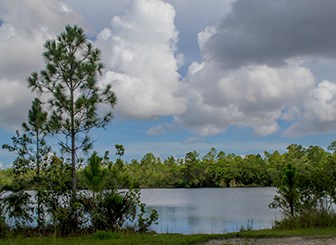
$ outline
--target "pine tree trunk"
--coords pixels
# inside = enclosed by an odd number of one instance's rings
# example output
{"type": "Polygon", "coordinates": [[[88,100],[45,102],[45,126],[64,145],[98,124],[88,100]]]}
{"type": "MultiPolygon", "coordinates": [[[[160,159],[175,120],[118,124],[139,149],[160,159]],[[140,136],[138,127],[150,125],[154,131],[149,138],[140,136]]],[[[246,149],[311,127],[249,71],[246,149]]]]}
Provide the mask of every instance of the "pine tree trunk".
{"type": "Polygon", "coordinates": [[[75,124],[74,103],[74,94],[73,87],[71,87],[71,116],[70,114],[71,122],[71,158],[72,178],[72,186],[71,203],[73,215],[74,228],[77,229],[78,224],[78,220],[76,207],[77,195],[77,191],[76,170],[76,144],[75,139],[76,141],[75,124]]]}
{"type": "Polygon", "coordinates": [[[77,187],[76,178],[76,144],[75,140],[76,140],[75,126],[75,122],[74,103],[74,87],[73,83],[70,83],[70,104],[71,102],[70,109],[70,113],[71,133],[71,157],[72,177],[72,198],[74,202],[76,199],[76,191],[77,187]]]}
{"type": "Polygon", "coordinates": [[[75,135],[72,131],[71,142],[71,156],[72,174],[72,197],[75,201],[76,199],[77,184],[76,177],[76,158],[75,141],[75,135]]]}
{"type": "MultiPolygon", "coordinates": [[[[43,222],[42,219],[42,212],[41,195],[40,190],[37,190],[36,194],[37,194],[37,216],[38,229],[41,235],[43,222]]],[[[40,155],[39,137],[39,133],[37,130],[36,135],[36,156],[37,174],[37,178],[39,185],[41,180],[40,175],[40,155]]],[[[40,188],[39,186],[38,188],[40,188]]]]}

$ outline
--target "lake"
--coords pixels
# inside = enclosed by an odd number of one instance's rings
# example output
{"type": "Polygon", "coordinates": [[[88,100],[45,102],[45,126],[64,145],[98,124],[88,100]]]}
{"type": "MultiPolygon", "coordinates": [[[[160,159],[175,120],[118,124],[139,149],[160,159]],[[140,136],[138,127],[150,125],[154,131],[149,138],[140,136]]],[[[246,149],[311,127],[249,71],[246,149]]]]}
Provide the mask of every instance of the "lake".
{"type": "Polygon", "coordinates": [[[223,233],[239,231],[242,227],[256,229],[271,228],[275,220],[281,218],[281,214],[278,210],[270,209],[268,206],[272,201],[277,189],[272,187],[262,187],[258,188],[208,188],[182,189],[141,189],[141,199],[148,207],[156,209],[159,214],[158,225],[151,226],[151,229],[158,233],[181,233],[186,234],[205,233],[209,234],[214,233],[223,233]]]}

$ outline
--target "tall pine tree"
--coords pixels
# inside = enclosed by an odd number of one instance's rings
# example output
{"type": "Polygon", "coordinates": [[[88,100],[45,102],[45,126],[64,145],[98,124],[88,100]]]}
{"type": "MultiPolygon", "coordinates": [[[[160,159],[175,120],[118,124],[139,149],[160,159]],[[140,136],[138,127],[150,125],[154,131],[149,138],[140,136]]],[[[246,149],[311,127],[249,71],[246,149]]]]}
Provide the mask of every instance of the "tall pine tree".
{"type": "Polygon", "coordinates": [[[100,49],[94,48],[87,38],[83,30],[77,26],[66,26],[65,31],[57,36],[56,40],[48,40],[45,44],[46,52],[43,54],[45,62],[45,69],[39,72],[32,73],[28,80],[29,86],[33,91],[37,91],[48,99],[50,115],[48,126],[51,133],[64,136],[65,137],[58,137],[62,151],[70,155],[70,159],[72,171],[72,200],[76,202],[77,184],[76,179],[77,157],[77,152],[81,150],[86,151],[92,147],[93,141],[89,134],[90,129],[106,126],[112,118],[112,110],[116,103],[116,97],[110,85],[104,86],[98,84],[97,79],[97,75],[101,73],[103,66],[100,55],[100,49]],[[99,116],[97,107],[101,104],[107,104],[106,110],[99,116]]]}

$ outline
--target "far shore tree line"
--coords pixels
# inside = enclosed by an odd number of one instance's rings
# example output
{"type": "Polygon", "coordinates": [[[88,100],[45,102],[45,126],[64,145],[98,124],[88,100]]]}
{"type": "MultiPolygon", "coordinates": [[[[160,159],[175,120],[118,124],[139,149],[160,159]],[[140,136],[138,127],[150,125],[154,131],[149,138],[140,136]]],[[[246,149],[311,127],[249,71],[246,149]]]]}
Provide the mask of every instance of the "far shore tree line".
{"type": "MultiPolygon", "coordinates": [[[[288,165],[295,169],[296,177],[300,177],[300,182],[305,182],[309,181],[310,185],[321,186],[324,184],[332,189],[334,183],[336,187],[336,154],[326,150],[319,146],[310,146],[306,148],[301,145],[293,144],[288,146],[286,152],[282,153],[275,151],[271,153],[265,151],[262,157],[260,154],[237,155],[233,153],[227,153],[211,148],[208,153],[202,156],[196,151],[187,153],[184,158],[178,158],[171,156],[165,159],[156,156],[152,153],[148,153],[140,160],[133,159],[129,162],[122,160],[126,150],[122,144],[116,144],[115,149],[116,160],[110,160],[110,152],[105,152],[104,156],[99,157],[100,161],[99,170],[104,172],[102,184],[119,189],[123,189],[131,187],[140,189],[145,188],[195,188],[218,187],[276,187],[280,186],[283,180],[284,171],[287,171],[288,165]]],[[[87,172],[92,166],[88,162],[82,162],[82,167],[78,168],[76,172],[76,178],[77,188],[83,190],[88,189],[87,182],[87,172]]],[[[5,169],[0,171],[2,177],[0,181],[1,185],[8,185],[14,181],[16,170],[16,165],[11,168],[5,169]]],[[[39,169],[26,169],[23,175],[21,173],[22,178],[30,178],[35,175],[38,175],[39,169]]],[[[27,185],[26,190],[34,189],[34,186],[27,185]]],[[[97,152],[94,152],[92,156],[98,157],[97,152]]],[[[333,146],[334,142],[328,148],[334,150],[333,146]]],[[[59,158],[53,155],[59,161],[64,161],[59,158]]]]}
{"type": "MultiPolygon", "coordinates": [[[[102,184],[119,189],[131,188],[195,188],[218,187],[279,187],[283,182],[284,173],[290,168],[295,168],[296,177],[300,183],[322,188],[327,188],[329,185],[330,191],[336,187],[336,154],[325,150],[321,147],[317,146],[311,146],[306,148],[301,145],[293,144],[288,146],[286,152],[282,153],[275,151],[273,153],[265,152],[262,157],[260,154],[250,154],[243,156],[216,150],[215,148],[211,148],[209,152],[202,157],[195,151],[187,153],[184,158],[176,158],[172,156],[165,159],[161,159],[152,153],[147,153],[140,161],[135,159],[128,162],[124,161],[122,157],[125,151],[123,145],[117,144],[115,147],[117,157],[115,161],[110,160],[110,153],[106,152],[100,159],[99,171],[104,171],[104,175],[102,184]]],[[[76,174],[78,188],[84,190],[88,189],[87,182],[87,172],[92,167],[83,163],[83,167],[77,169],[76,174]]],[[[16,168],[1,170],[1,185],[7,185],[14,181],[16,168]]],[[[30,178],[36,174],[32,169],[22,174],[23,178],[30,178]]],[[[34,189],[33,186],[27,185],[26,190],[34,189]]],[[[333,150],[333,144],[328,148],[333,150]]],[[[92,156],[97,156],[96,151],[92,156]]]]}
{"type": "Polygon", "coordinates": [[[62,236],[94,232],[98,230],[114,231],[124,229],[141,232],[146,231],[158,218],[158,213],[154,210],[148,210],[141,201],[139,188],[181,188],[273,186],[277,188],[277,193],[269,207],[281,209],[285,218],[277,225],[288,228],[336,226],[336,217],[333,207],[336,203],[336,142],[332,142],[329,147],[329,152],[318,146],[305,147],[294,144],[287,147],[287,151],[283,153],[278,152],[241,156],[212,149],[202,157],[195,151],[187,153],[184,158],[169,157],[163,160],[148,152],[140,161],[125,162],[123,159],[126,149],[120,144],[115,145],[117,160],[111,161],[109,151],[100,157],[93,147],[94,140],[90,136],[90,129],[104,127],[112,120],[112,112],[116,102],[116,96],[109,85],[105,86],[98,84],[97,77],[103,68],[99,51],[88,41],[82,29],[77,26],[69,26],[54,40],[50,40],[45,43],[45,69],[39,72],[34,72],[28,79],[28,86],[41,96],[33,100],[31,108],[28,112],[28,119],[12,138],[12,143],[3,145],[3,148],[17,155],[10,169],[0,170],[0,236],[3,237],[10,232],[31,235],[57,234],[62,236]],[[59,148],[53,149],[47,141],[58,139],[59,148]],[[82,152],[92,154],[86,159],[79,158],[82,152]],[[106,111],[100,114],[101,104],[106,111]]]}

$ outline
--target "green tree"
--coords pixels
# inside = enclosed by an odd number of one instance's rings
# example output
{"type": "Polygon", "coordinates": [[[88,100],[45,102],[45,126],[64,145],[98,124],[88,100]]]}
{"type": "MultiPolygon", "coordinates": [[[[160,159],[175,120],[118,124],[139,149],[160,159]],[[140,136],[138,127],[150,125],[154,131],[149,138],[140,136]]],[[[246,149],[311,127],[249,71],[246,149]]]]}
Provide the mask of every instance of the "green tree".
{"type": "Polygon", "coordinates": [[[178,163],[178,159],[175,159],[173,156],[169,156],[168,158],[164,160],[162,166],[164,175],[163,179],[163,183],[162,187],[166,187],[170,188],[179,187],[183,186],[183,182],[184,182],[182,173],[180,170],[180,166],[178,163]]]}
{"type": "Polygon", "coordinates": [[[47,134],[46,130],[46,126],[47,112],[43,111],[40,100],[36,98],[32,101],[32,106],[28,113],[28,123],[23,123],[22,126],[25,132],[22,134],[18,131],[16,131],[16,136],[12,136],[12,141],[13,145],[5,144],[1,147],[4,149],[17,154],[17,157],[13,163],[13,167],[14,171],[21,172],[25,172],[29,170],[35,170],[37,177],[40,177],[41,166],[42,162],[46,162],[42,158],[46,156],[51,150],[50,146],[47,146],[46,143],[45,138],[47,134]]]}
{"type": "Polygon", "coordinates": [[[330,153],[328,153],[322,148],[318,146],[311,146],[306,149],[306,155],[307,161],[297,170],[301,172],[300,173],[298,183],[298,187],[302,204],[308,213],[313,210],[327,209],[326,201],[330,199],[328,195],[330,189],[334,189],[334,179],[332,173],[334,172],[332,167],[332,157],[330,157],[330,153]]]}
{"type": "Polygon", "coordinates": [[[116,151],[116,156],[117,154],[118,158],[121,158],[124,154],[125,153],[125,149],[123,145],[121,144],[117,144],[115,145],[116,151]]]}
{"type": "Polygon", "coordinates": [[[199,156],[198,152],[194,151],[192,152],[188,152],[185,156],[184,162],[185,161],[183,172],[186,187],[201,187],[204,182],[205,178],[204,173],[204,169],[199,158],[199,156]]]}
{"type": "Polygon", "coordinates": [[[45,138],[47,134],[46,125],[46,121],[48,113],[43,110],[41,102],[38,98],[35,98],[32,103],[32,106],[28,113],[28,124],[24,123],[22,125],[26,132],[29,132],[30,136],[33,140],[33,142],[36,147],[35,155],[36,171],[36,177],[35,186],[37,198],[37,219],[38,227],[41,229],[44,223],[43,214],[42,200],[43,196],[43,189],[41,171],[43,167],[44,171],[48,162],[48,155],[51,151],[51,147],[46,144],[45,138]]]}
{"type": "Polygon", "coordinates": [[[117,168],[118,171],[122,171],[124,166],[124,163],[122,159],[123,154],[124,156],[125,150],[124,146],[120,144],[116,144],[115,146],[116,150],[116,155],[118,156],[116,160],[116,164],[115,164],[117,168]]]}
{"type": "Polygon", "coordinates": [[[333,151],[333,154],[336,155],[336,141],[334,141],[330,143],[328,147],[328,151],[329,150],[333,151]]]}
{"type": "Polygon", "coordinates": [[[88,189],[93,191],[93,197],[95,197],[95,193],[100,191],[103,190],[104,186],[104,181],[106,174],[106,170],[101,168],[102,162],[102,158],[100,158],[97,154],[97,152],[94,152],[89,159],[89,163],[87,167],[83,171],[85,179],[88,189]]]}
{"type": "Polygon", "coordinates": [[[36,91],[47,96],[51,115],[48,123],[50,132],[54,134],[61,135],[59,139],[59,143],[63,152],[70,154],[70,158],[72,171],[72,201],[76,200],[77,181],[76,183],[77,152],[80,150],[87,151],[92,147],[93,141],[88,132],[93,128],[97,128],[106,126],[112,118],[112,110],[116,102],[116,97],[112,90],[110,84],[104,87],[98,84],[97,79],[97,75],[101,73],[103,66],[101,62],[100,51],[92,46],[92,45],[87,39],[83,30],[77,26],[66,26],[65,31],[59,35],[55,40],[48,40],[45,45],[46,52],[43,54],[46,66],[45,70],[33,73],[28,79],[29,87],[36,91]],[[97,107],[101,104],[106,104],[109,106],[103,115],[98,115],[97,107]]]}
{"type": "Polygon", "coordinates": [[[27,133],[29,133],[36,148],[35,153],[36,173],[39,179],[40,177],[40,172],[42,167],[44,167],[40,165],[43,164],[42,159],[47,153],[51,151],[51,149],[48,145],[47,147],[46,144],[45,138],[47,134],[46,126],[46,122],[48,113],[43,110],[41,101],[37,98],[35,98],[32,103],[32,107],[28,112],[28,123],[23,123],[22,126],[27,133]]]}
{"type": "Polygon", "coordinates": [[[297,210],[299,204],[299,200],[300,194],[297,189],[297,173],[295,167],[291,166],[293,165],[289,163],[283,171],[283,177],[281,186],[278,186],[278,191],[277,191],[279,195],[274,196],[274,200],[270,205],[271,208],[280,208],[286,216],[289,215],[294,216],[297,210]]]}
{"type": "Polygon", "coordinates": [[[140,162],[141,179],[140,177],[140,187],[143,187],[152,188],[159,185],[162,176],[160,176],[160,169],[161,163],[160,158],[156,157],[153,153],[148,153],[144,155],[140,162]]]}
{"type": "Polygon", "coordinates": [[[248,186],[254,185],[259,186],[269,186],[271,181],[269,176],[268,176],[266,163],[259,154],[249,154],[243,158],[238,162],[240,181],[241,184],[248,186]]]}
{"type": "Polygon", "coordinates": [[[282,181],[282,171],[286,164],[286,160],[284,158],[284,154],[281,154],[277,151],[272,152],[274,153],[270,153],[266,151],[264,152],[265,158],[265,163],[266,161],[268,167],[267,168],[268,175],[271,177],[272,181],[272,185],[276,186],[280,186],[282,181]]]}
{"type": "Polygon", "coordinates": [[[237,182],[239,175],[238,163],[241,158],[231,153],[226,155],[223,151],[219,152],[217,156],[218,173],[220,180],[219,186],[223,186],[234,187],[237,185],[237,182]]]}
{"type": "MultiPolygon", "coordinates": [[[[13,163],[13,168],[17,178],[21,178],[25,176],[21,181],[17,181],[15,188],[16,191],[20,191],[27,188],[33,188],[36,190],[37,212],[37,221],[38,227],[41,231],[43,224],[43,210],[42,199],[45,186],[43,184],[43,177],[41,170],[44,174],[49,161],[51,151],[51,147],[47,145],[45,139],[47,135],[46,125],[47,113],[43,110],[41,102],[39,99],[35,98],[32,103],[32,106],[28,113],[28,122],[22,124],[24,131],[22,135],[18,130],[16,133],[17,135],[12,138],[13,145],[6,144],[2,146],[3,148],[16,153],[17,156],[13,163]],[[27,174],[32,177],[27,179],[27,174]],[[21,183],[21,186],[17,185],[21,183]]],[[[7,204],[11,205],[10,200],[16,200],[9,197],[7,204]]],[[[13,195],[15,195],[14,191],[13,195]]]]}

